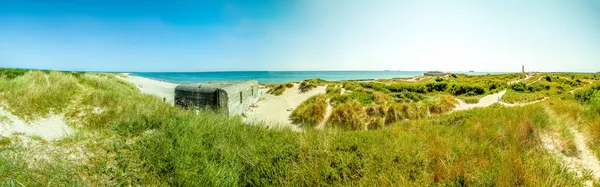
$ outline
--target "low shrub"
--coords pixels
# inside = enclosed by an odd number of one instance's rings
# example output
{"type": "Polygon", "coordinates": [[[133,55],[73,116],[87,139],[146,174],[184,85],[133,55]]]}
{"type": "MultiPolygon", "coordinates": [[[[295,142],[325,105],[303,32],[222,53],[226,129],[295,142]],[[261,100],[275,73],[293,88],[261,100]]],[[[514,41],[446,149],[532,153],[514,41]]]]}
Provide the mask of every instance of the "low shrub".
{"type": "Polygon", "coordinates": [[[392,92],[408,92],[423,93],[421,94],[427,93],[427,87],[423,84],[393,84],[387,86],[387,89],[392,92]]]}
{"type": "Polygon", "coordinates": [[[448,85],[448,92],[455,96],[460,95],[464,95],[466,94],[470,96],[479,95],[481,95],[485,93],[485,88],[479,85],[466,84],[462,83],[452,83],[448,85]]]}
{"type": "Polygon", "coordinates": [[[360,103],[356,101],[344,103],[338,106],[333,110],[328,122],[334,127],[338,127],[343,129],[356,130],[364,130],[368,127],[366,125],[368,117],[366,111],[360,103]]]}
{"type": "Polygon", "coordinates": [[[392,96],[396,102],[404,103],[417,102],[422,100],[426,97],[422,94],[412,92],[408,92],[404,91],[406,92],[393,93],[392,96]]]}
{"type": "Polygon", "coordinates": [[[306,125],[312,127],[316,126],[324,120],[327,108],[326,96],[323,94],[319,94],[308,99],[301,104],[292,112],[290,117],[294,123],[306,125]]]}
{"type": "Polygon", "coordinates": [[[429,92],[443,92],[447,90],[448,84],[447,82],[438,82],[436,79],[436,82],[431,82],[426,84],[427,90],[429,92]]]}
{"type": "Polygon", "coordinates": [[[384,83],[372,82],[360,82],[362,83],[358,83],[364,88],[366,88],[375,90],[386,93],[390,93],[391,92],[387,89],[387,85],[383,84],[384,83]]]}
{"type": "Polygon", "coordinates": [[[509,89],[519,92],[523,92],[530,93],[536,92],[550,90],[552,86],[546,83],[537,83],[530,85],[526,85],[525,83],[517,82],[519,83],[514,83],[510,85],[509,84],[509,89]]]}
{"type": "Polygon", "coordinates": [[[576,92],[575,93],[575,99],[581,102],[585,103],[592,99],[593,95],[600,90],[600,84],[596,84],[588,88],[580,90],[576,92]]]}

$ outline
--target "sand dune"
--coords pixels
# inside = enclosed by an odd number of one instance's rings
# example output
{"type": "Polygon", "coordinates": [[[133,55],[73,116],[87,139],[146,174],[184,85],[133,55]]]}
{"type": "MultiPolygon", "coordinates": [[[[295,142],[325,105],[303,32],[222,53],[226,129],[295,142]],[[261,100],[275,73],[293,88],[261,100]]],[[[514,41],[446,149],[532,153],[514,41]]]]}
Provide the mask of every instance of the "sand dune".
{"type": "MultiPolygon", "coordinates": [[[[256,123],[265,122],[265,124],[269,124],[275,127],[288,127],[297,128],[292,123],[289,117],[292,111],[304,101],[314,95],[327,93],[325,92],[326,86],[320,86],[302,94],[298,89],[299,85],[295,83],[293,87],[288,89],[279,96],[269,94],[264,94],[261,96],[262,100],[257,103],[257,107],[247,112],[245,121],[251,123],[256,123]]],[[[266,93],[266,89],[260,91],[266,93]]]]}
{"type": "Polygon", "coordinates": [[[119,77],[120,79],[125,80],[135,85],[139,88],[142,93],[153,95],[162,99],[165,99],[169,103],[174,104],[174,89],[178,84],[150,79],[142,77],[134,76],[125,73],[126,78],[119,77]]]}
{"type": "Polygon", "coordinates": [[[71,127],[67,125],[66,121],[62,115],[51,115],[46,118],[37,119],[32,121],[27,121],[23,120],[7,111],[4,108],[0,107],[0,117],[4,117],[0,122],[0,137],[2,136],[7,137],[12,135],[15,133],[20,133],[24,134],[28,136],[38,136],[43,139],[47,141],[51,141],[68,135],[72,133],[73,131],[71,127]]]}

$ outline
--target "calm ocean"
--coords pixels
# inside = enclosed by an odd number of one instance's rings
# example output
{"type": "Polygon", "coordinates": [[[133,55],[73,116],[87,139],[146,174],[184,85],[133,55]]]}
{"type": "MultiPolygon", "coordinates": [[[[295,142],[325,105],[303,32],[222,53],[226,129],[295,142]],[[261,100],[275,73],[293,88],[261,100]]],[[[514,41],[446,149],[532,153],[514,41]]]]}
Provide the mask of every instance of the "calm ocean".
{"type": "MultiPolygon", "coordinates": [[[[248,80],[253,79],[258,81],[261,83],[284,83],[292,81],[300,81],[312,78],[319,78],[331,81],[344,80],[374,79],[387,78],[402,78],[413,77],[423,75],[424,71],[234,71],[230,72],[138,72],[130,73],[133,75],[171,82],[180,84],[187,83],[211,81],[236,80],[248,80]]],[[[498,74],[500,73],[482,72],[460,72],[463,73],[472,75],[493,74],[498,74]]]]}

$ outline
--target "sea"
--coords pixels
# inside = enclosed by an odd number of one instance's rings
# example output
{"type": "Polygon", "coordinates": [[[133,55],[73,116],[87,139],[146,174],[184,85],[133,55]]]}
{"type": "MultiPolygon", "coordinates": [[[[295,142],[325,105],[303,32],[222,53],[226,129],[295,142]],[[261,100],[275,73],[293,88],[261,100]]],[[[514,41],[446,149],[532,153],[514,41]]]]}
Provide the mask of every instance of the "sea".
{"type": "MultiPolygon", "coordinates": [[[[257,80],[260,83],[285,83],[295,81],[301,81],[313,78],[318,78],[330,81],[349,80],[367,80],[378,79],[401,78],[408,78],[423,75],[424,71],[230,71],[226,72],[130,72],[131,75],[144,77],[164,81],[180,84],[200,82],[215,81],[253,80],[257,80]]],[[[505,72],[454,72],[472,75],[501,74],[505,72]]]]}

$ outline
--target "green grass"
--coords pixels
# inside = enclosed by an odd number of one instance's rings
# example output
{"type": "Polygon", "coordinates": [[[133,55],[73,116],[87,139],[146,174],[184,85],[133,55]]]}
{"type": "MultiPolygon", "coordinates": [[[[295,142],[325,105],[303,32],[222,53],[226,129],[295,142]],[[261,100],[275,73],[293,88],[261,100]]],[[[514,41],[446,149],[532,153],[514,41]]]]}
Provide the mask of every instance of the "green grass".
{"type": "Polygon", "coordinates": [[[288,84],[278,84],[276,85],[270,85],[269,84],[270,88],[267,92],[268,94],[272,94],[278,96],[282,94],[286,89],[288,84]]]}
{"type": "Polygon", "coordinates": [[[32,119],[38,116],[46,116],[51,112],[58,113],[62,113],[69,104],[70,98],[76,93],[79,88],[77,85],[77,79],[73,76],[54,71],[49,73],[44,73],[40,71],[30,71],[25,74],[6,81],[3,83],[7,86],[2,90],[4,94],[0,95],[0,99],[4,100],[8,106],[8,110],[17,116],[27,119],[32,119]]]}
{"type": "Polygon", "coordinates": [[[311,127],[313,127],[324,121],[327,108],[327,99],[325,95],[321,94],[312,97],[308,99],[302,103],[292,112],[290,117],[294,123],[298,124],[302,124],[311,127]]]}
{"type": "Polygon", "coordinates": [[[134,86],[107,74],[84,74],[76,76],[71,74],[56,72],[47,81],[39,77],[45,73],[31,72],[6,81],[14,87],[2,90],[2,101],[8,103],[12,112],[19,114],[42,115],[49,111],[63,111],[68,119],[76,121],[78,133],[59,141],[47,142],[58,151],[36,150],[11,142],[0,150],[0,181],[6,184],[19,183],[28,186],[115,186],[119,185],[148,186],[537,186],[579,186],[583,183],[541,147],[536,132],[552,128],[552,123],[542,104],[519,107],[484,108],[426,117],[425,112],[435,105],[434,111],[446,111],[455,99],[445,93],[421,102],[398,103],[381,91],[354,89],[373,96],[373,101],[368,104],[353,99],[336,105],[328,123],[335,128],[320,130],[309,130],[299,133],[288,130],[275,130],[256,125],[246,125],[242,120],[211,111],[187,111],[164,103],[158,98],[140,94],[134,86]],[[28,85],[45,86],[41,83],[48,83],[54,87],[76,89],[55,91],[10,97],[3,97],[13,91],[30,89],[28,85]],[[63,97],[48,103],[15,105],[16,101],[22,101],[34,96],[38,99],[53,98],[61,92],[66,93],[63,97]],[[64,151],[79,147],[89,154],[83,162],[73,161],[64,151]],[[31,162],[27,156],[33,153],[48,155],[49,162],[34,162],[38,167],[27,167],[31,162]],[[104,111],[99,114],[90,111],[97,106],[104,111]]]}
{"type": "Polygon", "coordinates": [[[523,103],[535,101],[542,99],[548,96],[548,93],[544,92],[528,93],[517,92],[513,90],[507,90],[507,92],[501,97],[501,101],[509,103],[523,103]]]}
{"type": "Polygon", "coordinates": [[[440,114],[445,113],[450,111],[454,108],[457,103],[457,102],[453,96],[447,95],[440,95],[442,96],[435,97],[430,100],[426,101],[426,105],[427,105],[431,114],[440,114]]]}

